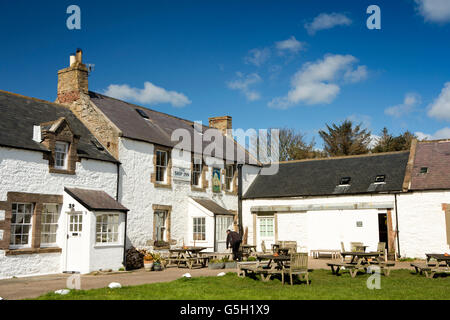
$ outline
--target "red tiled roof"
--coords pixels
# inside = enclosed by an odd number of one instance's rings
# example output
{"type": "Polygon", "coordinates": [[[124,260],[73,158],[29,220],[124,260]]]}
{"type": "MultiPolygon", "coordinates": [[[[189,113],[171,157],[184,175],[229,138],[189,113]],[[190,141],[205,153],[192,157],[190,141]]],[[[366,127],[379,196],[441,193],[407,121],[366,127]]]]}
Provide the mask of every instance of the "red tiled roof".
{"type": "Polygon", "coordinates": [[[415,157],[414,161],[414,165],[412,170],[410,190],[425,190],[450,189],[450,140],[442,140],[440,141],[424,141],[417,144],[415,157]],[[428,173],[421,173],[421,168],[427,168],[428,173]]]}

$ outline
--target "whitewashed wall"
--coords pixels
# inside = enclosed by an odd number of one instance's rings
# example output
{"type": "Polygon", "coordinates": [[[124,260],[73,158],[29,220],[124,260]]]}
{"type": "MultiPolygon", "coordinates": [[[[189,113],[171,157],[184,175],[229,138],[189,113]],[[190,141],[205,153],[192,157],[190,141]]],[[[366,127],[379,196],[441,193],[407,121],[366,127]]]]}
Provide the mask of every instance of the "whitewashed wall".
{"type": "MultiPolygon", "coordinates": [[[[0,201],[7,201],[7,192],[18,192],[42,194],[63,195],[64,187],[73,187],[102,190],[115,197],[117,169],[115,164],[101,161],[83,159],[76,164],[76,175],[68,175],[49,173],[48,161],[43,159],[43,154],[39,152],[0,147],[0,201]]],[[[4,251],[0,251],[0,278],[59,273],[63,268],[62,261],[63,255],[59,253],[10,256],[5,256],[4,251]]],[[[58,246],[62,248],[65,234],[65,222],[61,213],[57,237],[58,246]]]]}
{"type": "MultiPolygon", "coordinates": [[[[136,247],[149,247],[149,242],[153,240],[153,204],[172,206],[171,219],[171,238],[181,244],[184,240],[187,244],[187,227],[189,223],[188,214],[188,197],[198,197],[211,199],[228,210],[237,210],[238,205],[237,196],[224,194],[225,192],[218,194],[213,193],[211,178],[212,170],[210,166],[206,178],[210,182],[206,192],[197,192],[191,191],[190,182],[172,180],[172,189],[155,188],[150,176],[153,172],[153,158],[154,148],[153,144],[122,138],[121,137],[119,147],[120,162],[122,162],[120,202],[131,211],[128,213],[127,232],[128,239],[127,247],[132,245],[136,247]]],[[[171,167],[182,167],[190,169],[191,165],[190,161],[178,160],[174,159],[171,167]]],[[[218,166],[223,168],[223,160],[214,159],[218,166]]]]}
{"type": "MultiPolygon", "coordinates": [[[[340,242],[344,242],[345,246],[350,250],[350,242],[362,242],[369,246],[368,250],[376,250],[379,241],[378,224],[378,214],[387,212],[388,210],[366,209],[364,210],[330,210],[283,213],[277,213],[278,231],[278,240],[297,241],[298,249],[305,252],[316,249],[341,249],[340,242]],[[363,222],[363,227],[356,227],[357,220],[363,222]]],[[[394,195],[367,195],[367,196],[311,197],[303,198],[243,200],[243,219],[244,227],[248,227],[249,231],[248,238],[249,244],[254,242],[253,217],[250,210],[252,206],[278,206],[314,205],[360,203],[378,203],[394,202],[394,195]]],[[[260,247],[261,242],[257,234],[255,246],[260,247]]],[[[393,228],[395,229],[395,219],[393,215],[393,228]]]]}
{"type": "Polygon", "coordinates": [[[425,258],[425,253],[450,253],[450,248],[447,243],[446,232],[445,212],[443,212],[442,203],[450,203],[450,191],[426,191],[424,192],[412,192],[398,196],[398,206],[400,245],[400,249],[402,257],[421,258],[425,258]]]}
{"type": "Polygon", "coordinates": [[[193,219],[205,217],[205,233],[206,239],[203,241],[195,241],[195,246],[204,247],[209,248],[205,251],[214,252],[214,243],[215,237],[214,232],[215,218],[214,214],[191,199],[188,199],[188,224],[186,230],[186,235],[185,237],[187,241],[185,244],[188,246],[194,246],[193,235],[193,219]]]}

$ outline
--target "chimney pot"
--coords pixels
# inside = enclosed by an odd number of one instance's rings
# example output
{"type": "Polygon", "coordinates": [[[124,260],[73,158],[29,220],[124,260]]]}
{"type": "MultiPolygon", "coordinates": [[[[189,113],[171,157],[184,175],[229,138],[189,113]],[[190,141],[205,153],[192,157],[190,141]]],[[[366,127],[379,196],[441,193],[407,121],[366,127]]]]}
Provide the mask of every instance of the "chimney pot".
{"type": "Polygon", "coordinates": [[[76,54],[76,61],[80,63],[82,63],[82,57],[83,53],[81,49],[77,49],[76,54]]]}
{"type": "Polygon", "coordinates": [[[70,55],[70,65],[68,66],[72,66],[76,61],[76,57],[75,54],[71,54],[73,55],[70,55]]]}

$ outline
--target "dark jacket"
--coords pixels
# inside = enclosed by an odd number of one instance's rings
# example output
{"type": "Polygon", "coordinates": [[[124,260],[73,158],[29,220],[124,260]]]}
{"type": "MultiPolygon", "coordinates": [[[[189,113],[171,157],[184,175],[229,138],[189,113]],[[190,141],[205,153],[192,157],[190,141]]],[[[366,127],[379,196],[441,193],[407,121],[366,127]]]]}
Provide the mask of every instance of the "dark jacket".
{"type": "Polygon", "coordinates": [[[233,247],[234,244],[238,242],[240,243],[241,241],[241,237],[238,232],[231,231],[227,236],[226,245],[228,250],[229,247],[233,247]]]}

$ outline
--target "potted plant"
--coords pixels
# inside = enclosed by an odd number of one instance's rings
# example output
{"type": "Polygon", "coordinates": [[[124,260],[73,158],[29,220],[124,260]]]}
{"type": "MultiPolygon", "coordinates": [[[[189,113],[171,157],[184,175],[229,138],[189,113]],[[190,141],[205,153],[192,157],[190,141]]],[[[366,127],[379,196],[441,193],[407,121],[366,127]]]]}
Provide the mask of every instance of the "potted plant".
{"type": "Polygon", "coordinates": [[[154,264],[154,258],[152,254],[147,252],[144,257],[144,267],[146,271],[152,271],[154,264]]]}
{"type": "Polygon", "coordinates": [[[228,256],[227,256],[222,259],[222,260],[225,266],[223,267],[226,269],[236,269],[237,267],[237,263],[235,261],[231,261],[228,256]]]}
{"type": "Polygon", "coordinates": [[[163,270],[162,265],[162,259],[161,255],[157,253],[153,253],[152,255],[154,260],[153,266],[153,270],[156,271],[161,271],[163,270]]]}
{"type": "Polygon", "coordinates": [[[217,259],[213,259],[209,261],[208,266],[209,269],[223,269],[225,267],[225,263],[221,260],[217,259]]]}

